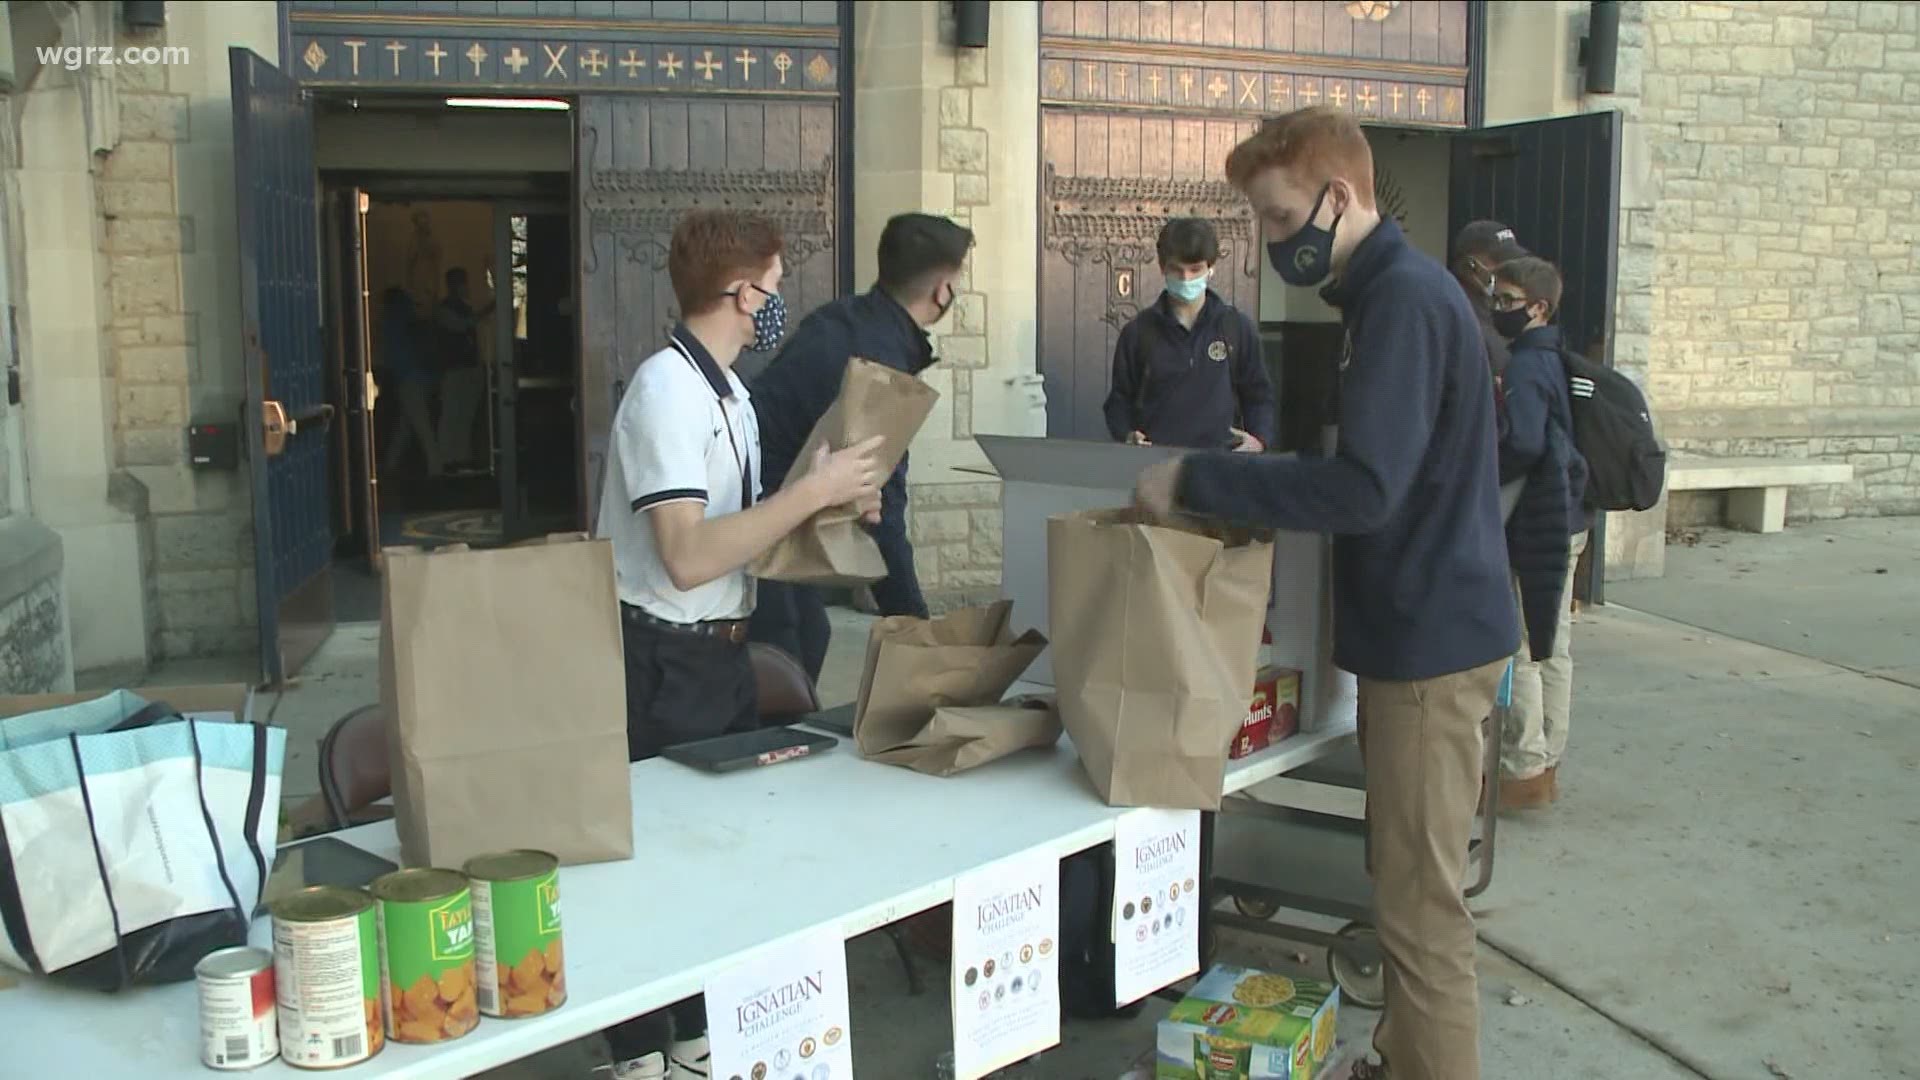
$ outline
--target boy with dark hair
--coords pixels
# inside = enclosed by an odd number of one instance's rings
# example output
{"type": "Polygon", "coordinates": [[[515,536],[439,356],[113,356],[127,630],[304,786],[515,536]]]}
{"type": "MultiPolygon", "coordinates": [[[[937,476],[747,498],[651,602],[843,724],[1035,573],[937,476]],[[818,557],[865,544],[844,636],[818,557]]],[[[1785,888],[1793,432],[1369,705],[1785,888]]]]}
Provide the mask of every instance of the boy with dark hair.
{"type": "MultiPolygon", "coordinates": [[[[681,218],[671,239],[668,268],[682,317],[664,348],[639,363],[614,419],[596,535],[612,541],[624,639],[630,761],[646,760],[669,746],[758,727],[755,679],[746,648],[746,629],[756,598],[745,566],[822,508],[852,504],[869,514],[877,512],[880,475],[874,456],[880,440],[822,455],[806,478],[778,494],[762,496],[759,434],[746,389],[731,369],[742,351],[769,351],[778,344],[784,325],[782,237],[776,225],[759,215],[729,210],[696,210],[681,218]]],[[[696,997],[662,1012],[621,1024],[608,1032],[615,1080],[694,1080],[707,1077],[704,1001],[696,997]]]]}
{"type": "Polygon", "coordinates": [[[1162,297],[1124,326],[1116,342],[1109,395],[1103,407],[1111,437],[1118,442],[1260,453],[1277,441],[1277,409],[1254,322],[1211,289],[1209,281],[1222,252],[1212,223],[1203,218],[1176,218],[1165,224],[1157,241],[1157,258],[1166,283],[1162,297]]]}
{"type": "MultiPolygon", "coordinates": [[[[1386,1004],[1373,1041],[1394,1080],[1479,1080],[1476,935],[1464,894],[1466,863],[1482,773],[1482,730],[1519,637],[1500,516],[1493,388],[1473,311],[1445,267],[1411,246],[1396,222],[1375,207],[1371,148],[1355,117],[1321,106],[1269,122],[1231,152],[1226,176],[1250,201],[1269,239],[1268,256],[1277,273],[1293,287],[1317,286],[1342,315],[1345,338],[1339,367],[1337,444],[1330,453],[1293,456],[1199,453],[1154,466],[1140,475],[1136,499],[1153,514],[1182,513],[1271,528],[1333,534],[1334,662],[1359,679],[1359,740],[1366,767],[1369,869],[1374,881],[1375,922],[1383,948],[1386,1004]]],[[[1355,1077],[1383,1076],[1382,1067],[1362,1062],[1355,1077]]]]}
{"type": "MultiPolygon", "coordinates": [[[[857,356],[916,376],[936,362],[928,330],[951,310],[975,235],[968,229],[944,217],[910,212],[890,219],[878,244],[878,281],[867,293],[831,302],[810,314],[753,387],[754,401],[766,450],[765,481],[769,490],[779,489],[816,423],[836,399],[850,358],[857,356]]],[[[823,594],[811,586],[762,581],[750,639],[780,647],[796,658],[817,684],[831,636],[823,594]]],[[[908,462],[904,456],[883,488],[879,520],[872,530],[887,568],[887,577],[872,587],[880,615],[928,616],[905,526],[908,462]]]]}
{"type": "Polygon", "coordinates": [[[1571,707],[1571,607],[1575,569],[1587,543],[1592,513],[1583,505],[1588,467],[1574,441],[1569,377],[1559,352],[1562,334],[1555,324],[1563,287],[1562,276],[1550,262],[1531,256],[1503,263],[1495,273],[1490,315],[1496,333],[1511,346],[1503,381],[1504,411],[1500,425],[1501,482],[1524,484],[1507,529],[1509,551],[1525,619],[1522,648],[1516,658],[1511,719],[1502,739],[1500,805],[1517,809],[1538,807],[1557,800],[1557,770],[1566,748],[1571,707]]]}

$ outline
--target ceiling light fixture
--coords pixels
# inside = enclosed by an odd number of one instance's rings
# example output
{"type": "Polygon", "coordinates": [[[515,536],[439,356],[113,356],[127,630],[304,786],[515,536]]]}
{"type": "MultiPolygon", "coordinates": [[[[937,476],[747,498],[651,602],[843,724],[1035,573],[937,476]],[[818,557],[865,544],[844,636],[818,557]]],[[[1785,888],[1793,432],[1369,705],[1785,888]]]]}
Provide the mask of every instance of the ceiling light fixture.
{"type": "Polygon", "coordinates": [[[516,109],[549,110],[565,111],[570,109],[569,103],[563,100],[543,99],[476,97],[451,97],[446,99],[447,106],[457,108],[516,109]]]}

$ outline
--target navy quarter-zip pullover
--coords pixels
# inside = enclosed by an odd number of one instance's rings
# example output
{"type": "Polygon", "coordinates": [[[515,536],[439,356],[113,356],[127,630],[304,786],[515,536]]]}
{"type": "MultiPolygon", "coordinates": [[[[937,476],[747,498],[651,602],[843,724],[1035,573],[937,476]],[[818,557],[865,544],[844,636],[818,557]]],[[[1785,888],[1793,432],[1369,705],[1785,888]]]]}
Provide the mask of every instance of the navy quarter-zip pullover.
{"type": "Polygon", "coordinates": [[[1271,447],[1279,441],[1274,393],[1263,359],[1257,327],[1245,314],[1210,289],[1191,329],[1180,324],[1167,293],[1123,327],[1116,344],[1110,393],[1104,409],[1110,435],[1116,441],[1125,441],[1133,431],[1141,431],[1154,445],[1203,449],[1230,449],[1234,442],[1230,429],[1238,426],[1271,447]]]}
{"type": "MultiPolygon", "coordinates": [[[[936,362],[929,336],[897,301],[877,286],[866,293],[830,302],[804,318],[769,366],[749,388],[761,431],[763,488],[770,493],[782,486],[809,435],[838,395],[850,357],[858,356],[916,376],[936,362]]],[[[871,529],[889,574],[871,589],[882,614],[927,616],[906,526],[908,457],[904,456],[882,488],[881,521],[871,529]]]]}
{"type": "Polygon", "coordinates": [[[1337,444],[1331,455],[1244,455],[1205,452],[1186,459],[1176,494],[1178,505],[1199,514],[1257,526],[1333,534],[1335,663],[1356,677],[1415,682],[1473,669],[1515,654],[1521,636],[1502,527],[1492,378],[1474,312],[1458,284],[1437,261],[1409,246],[1398,224],[1387,218],[1355,249],[1342,276],[1321,292],[1341,312],[1345,335],[1339,376],[1337,444]]]}

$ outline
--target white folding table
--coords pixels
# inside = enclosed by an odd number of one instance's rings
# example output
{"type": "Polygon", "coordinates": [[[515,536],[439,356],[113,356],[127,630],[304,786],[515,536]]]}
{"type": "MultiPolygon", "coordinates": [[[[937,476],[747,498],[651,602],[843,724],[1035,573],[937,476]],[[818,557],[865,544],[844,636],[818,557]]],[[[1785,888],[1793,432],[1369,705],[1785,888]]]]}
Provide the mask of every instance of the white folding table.
{"type": "MultiPolygon", "coordinates": [[[[423,1047],[391,1043],[370,1061],[336,1072],[343,1077],[460,1078],[569,1042],[699,993],[708,977],[792,937],[823,932],[853,938],[951,900],[954,876],[1002,858],[1038,849],[1064,857],[1112,839],[1121,810],[1100,801],[1065,738],[1053,749],[1027,752],[951,778],[930,778],[906,769],[862,761],[847,742],[817,758],[715,777],[658,758],[632,767],[636,855],[633,860],[562,868],[561,885],[569,1002],[545,1016],[512,1020],[484,1018],[475,1032],[453,1042],[423,1047]]],[[[6,1076],[205,1078],[218,1074],[200,1064],[196,990],[190,983],[99,996],[24,978],[21,987],[0,993],[0,1044],[6,1045],[6,1076]]],[[[1230,766],[1227,787],[1234,792],[1300,767],[1343,747],[1354,731],[1349,722],[1290,739],[1230,766]]],[[[390,821],[332,835],[398,862],[397,839],[390,821]]],[[[247,1074],[258,1079],[313,1075],[276,1060],[247,1074]]],[[[270,918],[255,922],[253,944],[270,944],[270,918]]]]}

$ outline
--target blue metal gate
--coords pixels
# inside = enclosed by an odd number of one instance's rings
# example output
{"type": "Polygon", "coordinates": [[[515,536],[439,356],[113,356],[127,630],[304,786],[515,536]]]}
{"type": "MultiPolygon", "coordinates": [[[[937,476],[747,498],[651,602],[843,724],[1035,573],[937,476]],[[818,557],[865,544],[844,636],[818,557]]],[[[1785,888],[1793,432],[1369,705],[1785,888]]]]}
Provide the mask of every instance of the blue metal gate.
{"type": "Polygon", "coordinates": [[[317,189],[311,109],[302,91],[288,77],[248,49],[231,48],[230,57],[234,119],[234,158],[249,456],[255,541],[258,616],[263,680],[273,685],[294,674],[333,628],[330,565],[335,538],[331,518],[330,455],[326,429],[330,419],[322,333],[317,189]]]}

